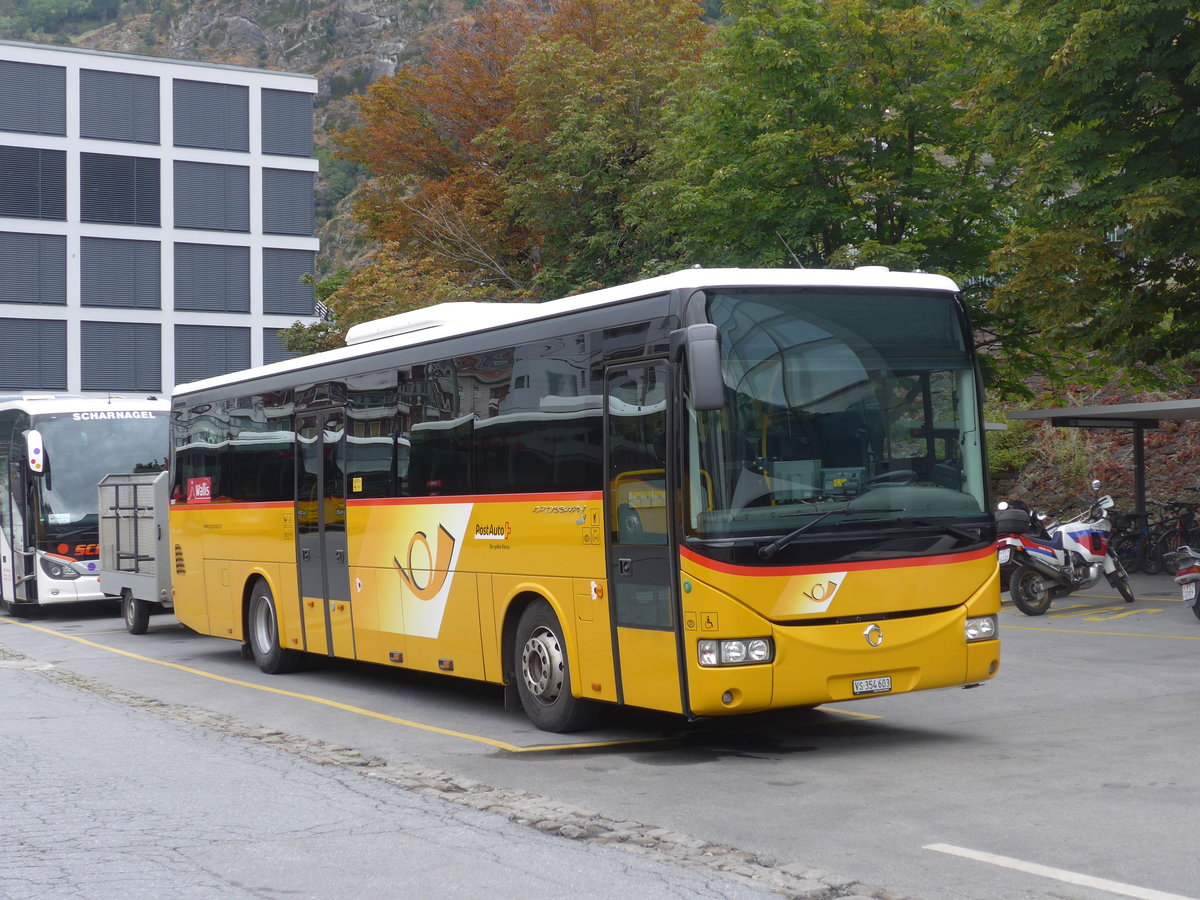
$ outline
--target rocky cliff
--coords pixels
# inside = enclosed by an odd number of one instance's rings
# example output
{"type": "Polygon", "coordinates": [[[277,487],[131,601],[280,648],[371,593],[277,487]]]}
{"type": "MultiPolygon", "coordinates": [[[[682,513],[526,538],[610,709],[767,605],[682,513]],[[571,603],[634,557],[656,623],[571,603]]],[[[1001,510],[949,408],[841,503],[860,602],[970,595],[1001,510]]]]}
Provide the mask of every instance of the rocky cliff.
{"type": "MultiPolygon", "coordinates": [[[[78,22],[67,21],[59,34],[5,33],[0,23],[0,37],[70,45],[92,49],[308,73],[318,78],[319,92],[315,102],[315,139],[322,161],[317,190],[318,225],[323,248],[318,262],[324,275],[352,262],[364,251],[355,224],[349,217],[350,193],[361,175],[346,163],[331,159],[331,131],[342,130],[356,119],[356,107],[351,98],[376,79],[419,55],[425,39],[441,24],[462,15],[473,0],[221,0],[158,0],[120,4],[110,23],[80,33],[78,22]]],[[[20,7],[21,3],[0,4],[0,15],[20,7]]]]}

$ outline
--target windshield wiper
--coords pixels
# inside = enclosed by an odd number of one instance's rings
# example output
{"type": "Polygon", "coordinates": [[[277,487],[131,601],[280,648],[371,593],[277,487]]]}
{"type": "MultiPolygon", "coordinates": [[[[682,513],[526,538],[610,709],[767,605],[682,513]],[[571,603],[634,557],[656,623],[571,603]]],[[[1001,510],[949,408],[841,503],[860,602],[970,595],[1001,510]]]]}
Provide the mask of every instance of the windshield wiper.
{"type": "Polygon", "coordinates": [[[765,560],[771,558],[809,529],[833,515],[875,514],[903,512],[905,508],[841,508],[827,511],[794,530],[759,548],[758,555],[765,560]]]}
{"type": "Polygon", "coordinates": [[[67,540],[89,531],[88,527],[81,527],[62,532],[55,532],[53,535],[53,539],[61,541],[67,540]]]}
{"type": "Polygon", "coordinates": [[[957,537],[964,541],[977,543],[980,539],[980,535],[946,523],[918,517],[903,517],[896,520],[899,524],[911,524],[932,527],[940,529],[947,534],[957,537]]]}
{"type": "Polygon", "coordinates": [[[908,516],[887,520],[874,520],[865,522],[843,523],[838,524],[864,525],[883,524],[891,524],[899,526],[918,526],[936,528],[963,541],[972,542],[979,542],[980,536],[976,533],[972,533],[962,528],[942,522],[919,517],[908,516]]]}

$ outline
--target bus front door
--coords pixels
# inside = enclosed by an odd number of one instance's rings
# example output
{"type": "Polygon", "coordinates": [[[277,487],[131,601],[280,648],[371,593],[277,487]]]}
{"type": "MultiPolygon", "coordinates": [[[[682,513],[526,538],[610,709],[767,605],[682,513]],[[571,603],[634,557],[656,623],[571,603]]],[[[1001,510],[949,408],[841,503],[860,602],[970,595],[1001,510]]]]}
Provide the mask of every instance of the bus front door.
{"type": "Polygon", "coordinates": [[[10,611],[15,610],[15,604],[23,602],[36,602],[38,598],[36,558],[37,535],[31,513],[31,496],[37,485],[27,472],[24,457],[13,448],[5,473],[0,474],[3,484],[0,495],[3,508],[0,512],[0,528],[3,532],[0,542],[0,576],[3,582],[0,598],[10,611]]]}
{"type": "Polygon", "coordinates": [[[297,416],[297,431],[300,463],[297,467],[296,533],[301,605],[307,651],[350,658],[355,657],[350,596],[346,527],[345,414],[340,408],[303,413],[297,416]]]}
{"type": "Polygon", "coordinates": [[[682,712],[683,685],[678,642],[679,609],[670,536],[674,499],[670,490],[672,461],[668,452],[668,370],[664,362],[616,369],[606,372],[607,516],[609,534],[610,600],[622,701],[636,706],[672,712],[682,712]]]}

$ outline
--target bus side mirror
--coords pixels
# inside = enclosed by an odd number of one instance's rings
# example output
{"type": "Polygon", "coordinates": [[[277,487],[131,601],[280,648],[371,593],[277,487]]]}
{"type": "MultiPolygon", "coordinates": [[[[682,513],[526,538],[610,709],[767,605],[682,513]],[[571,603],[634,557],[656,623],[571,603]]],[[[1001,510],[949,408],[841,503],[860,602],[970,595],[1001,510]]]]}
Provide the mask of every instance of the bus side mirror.
{"type": "Polygon", "coordinates": [[[26,458],[29,469],[32,474],[40,476],[45,474],[46,468],[46,459],[41,433],[36,430],[30,430],[25,433],[27,453],[26,458]]]}
{"type": "Polygon", "coordinates": [[[690,395],[694,408],[698,411],[721,410],[725,405],[725,394],[721,363],[718,327],[709,323],[699,323],[686,326],[684,340],[687,355],[690,395]]]}

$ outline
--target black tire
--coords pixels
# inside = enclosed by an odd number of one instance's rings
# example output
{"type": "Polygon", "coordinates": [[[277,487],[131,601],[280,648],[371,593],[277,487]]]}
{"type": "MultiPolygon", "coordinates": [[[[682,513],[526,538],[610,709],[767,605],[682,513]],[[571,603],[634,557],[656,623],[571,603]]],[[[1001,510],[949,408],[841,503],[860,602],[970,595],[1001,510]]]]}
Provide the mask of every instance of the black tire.
{"type": "Polygon", "coordinates": [[[1186,544],[1178,530],[1174,528],[1161,534],[1156,543],[1159,559],[1163,559],[1186,544]]]}
{"type": "Polygon", "coordinates": [[[127,631],[131,634],[139,635],[147,633],[151,612],[151,603],[135,598],[127,590],[122,592],[121,604],[122,614],[127,631]]]}
{"type": "MultiPolygon", "coordinates": [[[[1148,575],[1158,574],[1164,570],[1164,559],[1161,550],[1156,542],[1148,538],[1143,543],[1144,553],[1140,567],[1140,571],[1148,575]]],[[[1126,566],[1126,572],[1135,571],[1126,566]]]]}
{"type": "Polygon", "coordinates": [[[7,615],[14,618],[19,616],[28,617],[32,617],[42,608],[36,603],[32,603],[4,600],[0,600],[0,606],[7,615]]]}
{"type": "Polygon", "coordinates": [[[1191,607],[1193,612],[1198,619],[1200,619],[1200,603],[1196,603],[1191,607]]]}
{"type": "Polygon", "coordinates": [[[253,584],[248,606],[246,637],[256,664],[266,674],[285,674],[296,670],[303,664],[303,654],[299,651],[284,648],[281,644],[277,613],[271,590],[263,579],[259,578],[253,584]]]}
{"type": "Polygon", "coordinates": [[[1126,572],[1118,559],[1116,570],[1106,576],[1110,585],[1115,588],[1127,604],[1135,602],[1136,598],[1133,592],[1126,572]]]}
{"type": "Polygon", "coordinates": [[[1143,540],[1140,534],[1117,534],[1112,540],[1112,547],[1114,554],[1121,562],[1127,572],[1135,572],[1141,570],[1145,562],[1148,542],[1143,540]]]}
{"type": "Polygon", "coordinates": [[[1013,571],[1009,584],[1009,592],[1014,603],[1020,611],[1029,616],[1043,615],[1050,607],[1054,594],[1054,586],[1035,570],[1022,564],[1013,571]]]}
{"type": "Polygon", "coordinates": [[[515,635],[513,659],[517,689],[524,710],[535,726],[545,731],[564,733],[583,729],[594,721],[597,707],[572,695],[571,671],[561,627],[551,607],[545,601],[539,600],[525,608],[520,617],[515,635]]]}

